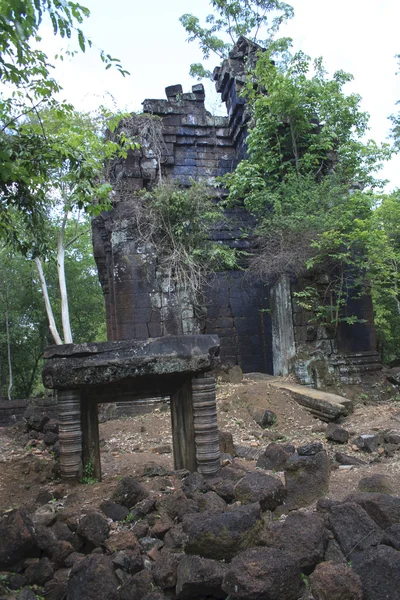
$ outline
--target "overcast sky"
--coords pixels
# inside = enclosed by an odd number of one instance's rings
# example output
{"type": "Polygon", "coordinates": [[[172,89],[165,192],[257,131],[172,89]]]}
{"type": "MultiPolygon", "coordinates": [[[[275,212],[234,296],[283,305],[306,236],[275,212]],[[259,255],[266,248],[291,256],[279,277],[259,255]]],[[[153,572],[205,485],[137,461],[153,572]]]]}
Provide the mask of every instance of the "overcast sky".
{"type": "MultiPolygon", "coordinates": [[[[190,63],[201,61],[201,54],[196,43],[187,44],[185,32],[179,22],[179,15],[189,12],[203,18],[209,11],[208,0],[113,0],[80,0],[91,10],[91,16],[84,22],[83,29],[96,45],[120,60],[131,76],[124,78],[114,70],[105,71],[96,51],[92,50],[70,61],[58,62],[54,76],[64,87],[64,96],[82,110],[94,109],[99,103],[110,102],[110,93],[120,109],[139,110],[144,98],[163,98],[165,86],[181,83],[187,92],[195,82],[188,75],[190,63]]],[[[400,0],[294,0],[289,2],[295,9],[295,18],[279,32],[293,38],[295,49],[301,49],[313,57],[322,56],[330,73],[342,69],[353,73],[354,81],[347,90],[359,93],[363,99],[362,108],[370,113],[371,136],[379,142],[387,138],[390,125],[387,117],[396,110],[395,103],[400,97],[400,74],[396,78],[397,65],[395,54],[400,53],[398,34],[400,19],[400,0]]],[[[395,157],[385,169],[384,176],[391,181],[389,188],[400,187],[400,157],[395,157]]],[[[42,32],[47,53],[51,58],[59,49],[58,43],[45,28],[42,32]]],[[[210,108],[216,104],[217,96],[209,90],[210,108]]],[[[211,61],[210,68],[218,63],[217,57],[211,61]]]]}

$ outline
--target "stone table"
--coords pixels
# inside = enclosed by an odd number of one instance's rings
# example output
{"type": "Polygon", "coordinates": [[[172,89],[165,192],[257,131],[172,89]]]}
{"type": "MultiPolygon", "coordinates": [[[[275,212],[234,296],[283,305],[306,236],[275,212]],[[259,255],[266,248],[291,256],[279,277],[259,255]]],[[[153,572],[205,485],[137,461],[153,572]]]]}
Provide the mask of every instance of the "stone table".
{"type": "Polygon", "coordinates": [[[47,348],[44,353],[43,381],[46,388],[55,389],[57,393],[61,452],[60,457],[61,477],[65,479],[80,479],[84,465],[91,464],[96,478],[101,479],[101,472],[97,404],[169,396],[171,400],[171,411],[174,463],[175,469],[186,469],[192,472],[197,470],[204,475],[217,473],[220,468],[219,436],[216,411],[215,378],[208,373],[219,364],[219,338],[214,335],[182,335],[142,340],[127,340],[111,342],[60,345],[47,348]]]}

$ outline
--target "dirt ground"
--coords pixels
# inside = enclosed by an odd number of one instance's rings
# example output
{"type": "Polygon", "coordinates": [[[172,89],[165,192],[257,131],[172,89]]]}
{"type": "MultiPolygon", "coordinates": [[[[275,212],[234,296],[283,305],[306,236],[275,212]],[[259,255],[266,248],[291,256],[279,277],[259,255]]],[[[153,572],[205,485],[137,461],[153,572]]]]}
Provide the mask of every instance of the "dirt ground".
{"type": "MultiPolygon", "coordinates": [[[[400,433],[400,403],[397,399],[397,390],[390,390],[381,377],[380,387],[374,384],[374,394],[367,394],[364,388],[353,388],[351,392],[355,405],[354,412],[341,423],[352,435],[348,444],[335,444],[325,439],[323,422],[314,418],[291,398],[289,393],[272,387],[267,381],[245,377],[241,384],[219,383],[217,389],[218,418],[220,428],[231,433],[237,446],[261,450],[274,440],[292,443],[296,446],[312,441],[322,441],[332,459],[332,467],[329,497],[341,499],[357,488],[360,479],[374,473],[381,473],[387,476],[395,493],[400,495],[400,452],[391,459],[374,454],[369,455],[357,450],[352,443],[352,437],[384,430],[400,433]],[[249,406],[261,406],[274,412],[277,416],[277,421],[271,428],[263,429],[255,423],[249,412],[249,406]],[[333,461],[336,450],[364,459],[367,465],[348,469],[340,467],[333,461]]],[[[93,485],[81,484],[66,484],[50,478],[55,459],[48,451],[24,446],[23,434],[18,427],[0,428],[0,512],[34,501],[41,490],[46,489],[67,506],[74,508],[79,507],[82,512],[92,508],[97,508],[103,499],[109,498],[119,479],[127,475],[142,475],[145,467],[152,465],[173,469],[172,440],[169,410],[156,409],[153,413],[106,422],[100,425],[102,481],[93,485]]],[[[150,489],[157,490],[169,489],[178,484],[174,476],[146,478],[150,489]]],[[[236,462],[248,469],[255,469],[255,461],[236,458],[236,462]]]]}

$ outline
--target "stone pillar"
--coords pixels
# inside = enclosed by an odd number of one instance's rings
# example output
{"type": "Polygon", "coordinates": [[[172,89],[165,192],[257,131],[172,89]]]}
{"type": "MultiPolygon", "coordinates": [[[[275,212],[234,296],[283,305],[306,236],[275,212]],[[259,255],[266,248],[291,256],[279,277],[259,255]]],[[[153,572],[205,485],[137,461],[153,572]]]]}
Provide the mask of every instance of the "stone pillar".
{"type": "Polygon", "coordinates": [[[82,436],[82,454],[83,468],[90,464],[92,469],[93,475],[98,481],[101,481],[101,470],[100,449],[99,438],[98,415],[98,407],[95,401],[84,398],[83,402],[81,402],[82,436]]]}
{"type": "Polygon", "coordinates": [[[190,377],[179,390],[172,394],[170,400],[173,444],[174,466],[175,470],[186,469],[191,472],[195,472],[197,468],[195,438],[193,419],[192,387],[190,377]]]}
{"type": "Polygon", "coordinates": [[[202,374],[192,378],[192,395],[193,409],[194,429],[196,449],[197,471],[204,475],[212,475],[216,473],[220,470],[220,462],[219,433],[217,421],[216,401],[215,378],[207,374],[202,374]]]}
{"type": "Polygon", "coordinates": [[[79,479],[82,475],[82,440],[81,421],[80,390],[76,389],[70,390],[58,390],[58,413],[59,427],[60,449],[60,465],[61,477],[64,479],[79,479]]]}
{"type": "Polygon", "coordinates": [[[296,348],[294,336],[293,313],[292,308],[290,279],[283,274],[274,285],[271,290],[271,308],[272,330],[273,364],[273,375],[287,375],[291,369],[291,363],[296,353],[296,348]]]}

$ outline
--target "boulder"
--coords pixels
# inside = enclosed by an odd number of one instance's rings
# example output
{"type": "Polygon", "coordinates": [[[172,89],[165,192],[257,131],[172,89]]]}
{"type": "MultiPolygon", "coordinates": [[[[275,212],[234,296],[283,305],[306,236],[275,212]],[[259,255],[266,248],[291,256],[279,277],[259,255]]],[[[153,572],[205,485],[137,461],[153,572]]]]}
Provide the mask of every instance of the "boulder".
{"type": "Polygon", "coordinates": [[[347,560],[350,560],[354,554],[374,545],[384,542],[384,533],[381,529],[366,512],[362,507],[353,502],[346,502],[332,507],[329,517],[330,526],[347,560]]]}
{"type": "Polygon", "coordinates": [[[128,529],[122,529],[120,530],[112,531],[105,543],[105,546],[109,552],[117,552],[125,550],[135,550],[139,548],[139,543],[136,537],[132,531],[128,529]]]}
{"type": "Polygon", "coordinates": [[[380,546],[368,548],[364,551],[354,555],[352,563],[352,567],[359,576],[361,580],[364,592],[364,600],[395,600],[400,598],[400,552],[388,546],[378,545],[380,546]]]}
{"type": "Polygon", "coordinates": [[[262,541],[266,546],[278,549],[288,553],[294,554],[298,563],[302,569],[309,571],[313,569],[317,563],[323,560],[325,551],[328,541],[328,532],[326,528],[324,519],[319,514],[296,511],[289,514],[283,522],[272,522],[263,533],[262,541]]]}
{"type": "Polygon", "coordinates": [[[196,518],[184,523],[184,530],[188,537],[186,545],[186,553],[219,560],[230,559],[243,549],[257,544],[259,534],[262,528],[261,511],[259,503],[254,503],[243,506],[235,507],[221,514],[205,515],[196,516],[196,518]]]}
{"type": "Polygon", "coordinates": [[[48,581],[52,578],[54,572],[54,568],[51,562],[48,557],[43,557],[43,558],[29,565],[25,571],[25,575],[30,585],[36,584],[42,586],[48,581]]]}
{"type": "Polygon", "coordinates": [[[100,506],[101,510],[106,517],[114,521],[124,521],[130,511],[126,507],[111,501],[104,501],[100,506]]]}
{"type": "Polygon", "coordinates": [[[211,596],[214,598],[225,598],[226,596],[222,589],[222,584],[224,573],[226,569],[225,564],[215,560],[203,558],[198,556],[184,556],[180,562],[177,571],[177,576],[176,593],[179,600],[190,600],[198,597],[211,596]]]}
{"type": "Polygon", "coordinates": [[[151,529],[151,535],[157,538],[163,539],[166,533],[172,528],[174,524],[172,520],[169,516],[165,514],[166,515],[157,515],[157,519],[151,529]]]}
{"type": "Polygon", "coordinates": [[[332,441],[343,444],[348,442],[350,435],[348,431],[335,423],[329,423],[327,428],[325,432],[325,436],[327,440],[332,441]]]}
{"type": "Polygon", "coordinates": [[[156,588],[154,580],[151,572],[145,569],[130,578],[131,579],[121,586],[119,600],[140,600],[147,595],[155,592],[156,588]]]}
{"type": "Polygon", "coordinates": [[[23,416],[27,424],[29,430],[33,430],[42,433],[44,428],[45,424],[50,420],[49,417],[34,406],[28,406],[23,416]]]}
{"type": "Polygon", "coordinates": [[[257,471],[244,476],[236,485],[234,489],[235,498],[243,504],[249,504],[259,501],[262,511],[269,510],[273,510],[282,503],[286,495],[286,491],[282,482],[277,478],[262,472],[257,471]]]}
{"type": "Polygon", "coordinates": [[[118,600],[118,582],[115,576],[111,559],[107,556],[96,554],[91,554],[84,559],[78,562],[73,566],[68,583],[66,600],[118,600]]]}
{"type": "Polygon", "coordinates": [[[210,491],[204,494],[196,492],[193,496],[193,500],[196,502],[198,510],[201,513],[207,512],[208,513],[217,513],[225,511],[227,508],[227,504],[216,492],[210,491]]]}
{"type": "Polygon", "coordinates": [[[113,554],[112,561],[116,569],[122,569],[130,574],[135,574],[141,571],[144,567],[143,558],[140,552],[139,546],[134,549],[129,549],[117,552],[113,554]]]}
{"type": "Polygon", "coordinates": [[[232,600],[256,600],[260,599],[271,600],[298,600],[301,590],[303,586],[300,567],[294,555],[275,548],[252,548],[237,555],[227,566],[222,585],[222,589],[227,593],[232,600]]]}
{"type": "Polygon", "coordinates": [[[387,476],[382,474],[376,473],[375,474],[365,477],[360,480],[358,485],[358,489],[363,492],[374,492],[379,493],[390,494],[395,493],[391,485],[390,481],[387,476]]]}
{"type": "Polygon", "coordinates": [[[92,512],[82,518],[79,523],[77,532],[89,546],[94,548],[104,543],[108,536],[109,535],[110,527],[106,519],[98,513],[92,512]]]}
{"type": "Polygon", "coordinates": [[[195,501],[188,499],[181,491],[161,497],[157,500],[155,505],[156,509],[159,513],[165,512],[173,520],[177,518],[181,520],[185,515],[197,512],[197,507],[195,501]]]}
{"type": "Polygon", "coordinates": [[[246,471],[230,466],[226,466],[219,472],[218,476],[208,480],[208,483],[212,490],[216,492],[221,498],[227,502],[230,502],[234,500],[234,488],[236,484],[246,473],[246,471]]]}
{"type": "Polygon", "coordinates": [[[43,441],[47,446],[53,446],[59,439],[59,435],[50,431],[49,431],[44,434],[43,441]]]}
{"type": "Polygon", "coordinates": [[[168,552],[162,554],[162,557],[153,564],[152,569],[152,574],[156,585],[163,589],[167,589],[175,587],[177,580],[177,570],[180,558],[176,554],[168,552]]]}
{"type": "Polygon", "coordinates": [[[120,480],[112,496],[112,501],[118,504],[121,504],[129,509],[135,506],[139,502],[148,496],[147,490],[139,483],[135,477],[131,476],[127,476],[120,480]]]}
{"type": "Polygon", "coordinates": [[[315,600],[364,600],[362,585],[360,578],[347,564],[336,564],[333,562],[321,562],[315,569],[310,578],[311,588],[313,596],[315,600]]]}
{"type": "Polygon", "coordinates": [[[37,555],[38,550],[35,535],[34,525],[32,521],[25,511],[21,510],[14,510],[4,516],[0,522],[0,569],[5,569],[23,559],[37,555]]]}
{"type": "Polygon", "coordinates": [[[219,442],[220,452],[223,454],[228,454],[232,456],[233,457],[235,453],[234,448],[233,437],[231,433],[229,432],[220,430],[219,433],[219,442]]]}
{"type": "Polygon", "coordinates": [[[386,494],[362,492],[355,492],[346,497],[344,502],[354,502],[361,506],[379,527],[385,529],[400,522],[400,497],[386,494]]]}
{"type": "Polygon", "coordinates": [[[262,428],[266,428],[270,427],[276,423],[277,419],[276,415],[273,411],[260,408],[249,407],[249,411],[252,417],[257,424],[262,428]]]}
{"type": "Polygon", "coordinates": [[[330,472],[328,456],[324,450],[311,454],[302,455],[296,454],[292,455],[287,461],[285,465],[285,483],[287,492],[287,496],[285,500],[285,507],[290,510],[309,505],[319,498],[327,493],[329,486],[329,476],[330,472]]]}
{"type": "Polygon", "coordinates": [[[354,439],[352,443],[360,449],[368,453],[374,452],[378,450],[378,447],[382,446],[384,442],[384,437],[380,434],[362,434],[354,439]]]}
{"type": "Polygon", "coordinates": [[[182,484],[182,491],[188,498],[192,498],[193,494],[196,492],[205,492],[210,489],[204,478],[200,473],[194,472],[185,477],[182,484]]]}
{"type": "Polygon", "coordinates": [[[26,588],[21,589],[17,595],[15,600],[37,600],[36,594],[28,587],[24,587],[26,588]]]}
{"type": "Polygon", "coordinates": [[[263,454],[258,459],[256,465],[259,468],[276,471],[283,471],[286,462],[295,451],[295,447],[290,444],[270,443],[266,448],[263,454]]]}
{"type": "Polygon", "coordinates": [[[350,456],[344,453],[338,452],[335,453],[335,458],[338,463],[342,465],[349,465],[360,466],[368,464],[364,461],[354,456],[350,456]]]}

